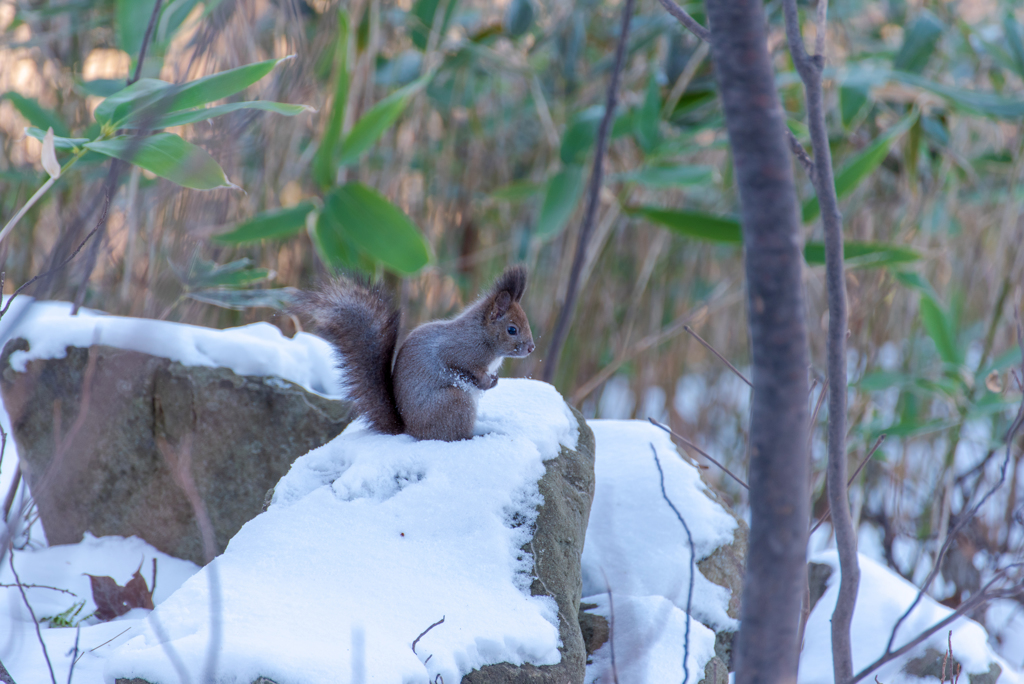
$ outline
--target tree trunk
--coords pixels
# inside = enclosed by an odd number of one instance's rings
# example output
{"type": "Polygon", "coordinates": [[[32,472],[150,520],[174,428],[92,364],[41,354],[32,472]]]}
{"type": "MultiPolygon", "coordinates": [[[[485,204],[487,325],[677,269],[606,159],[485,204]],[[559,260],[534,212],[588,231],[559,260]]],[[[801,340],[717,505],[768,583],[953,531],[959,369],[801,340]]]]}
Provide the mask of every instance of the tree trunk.
{"type": "Polygon", "coordinates": [[[761,0],[707,0],[713,58],[731,144],[743,226],[754,388],[751,407],[749,476],[751,516],[750,548],[736,651],[737,684],[797,681],[798,629],[809,517],[807,447],[808,356],[801,275],[803,261],[799,219],[789,150],[784,135],[784,116],[775,91],[774,77],[766,45],[765,20],[761,0]]]}

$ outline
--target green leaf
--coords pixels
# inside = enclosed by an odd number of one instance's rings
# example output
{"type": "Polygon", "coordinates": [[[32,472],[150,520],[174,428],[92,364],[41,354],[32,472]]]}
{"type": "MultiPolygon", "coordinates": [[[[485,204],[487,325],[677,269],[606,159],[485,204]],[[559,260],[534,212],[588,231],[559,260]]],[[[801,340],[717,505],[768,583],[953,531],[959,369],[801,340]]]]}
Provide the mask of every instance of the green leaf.
{"type": "MultiPolygon", "coordinates": [[[[61,150],[70,151],[82,146],[86,143],[90,142],[90,138],[77,138],[59,137],[55,135],[54,140],[55,149],[61,150]]],[[[46,131],[33,127],[28,127],[24,130],[26,134],[38,140],[42,141],[46,133],[46,131]]]]}
{"type": "Polygon", "coordinates": [[[301,113],[315,111],[307,105],[295,104],[288,104],[270,101],[256,100],[254,101],[240,102],[168,114],[149,122],[147,127],[151,129],[160,129],[169,127],[189,124],[222,116],[238,110],[254,109],[276,113],[288,116],[293,116],[301,113]]]}
{"type": "Polygon", "coordinates": [[[306,217],[314,207],[312,203],[307,201],[292,207],[262,213],[247,221],[237,224],[234,230],[214,237],[213,242],[221,244],[235,244],[263,240],[288,238],[299,232],[305,225],[306,217]]]}
{"type": "Polygon", "coordinates": [[[492,199],[513,202],[520,201],[528,198],[540,193],[545,187],[545,183],[538,183],[527,180],[520,180],[502,186],[492,191],[489,195],[492,199]]]}
{"type": "Polygon", "coordinates": [[[742,244],[742,230],[739,222],[728,218],[690,211],[661,209],[650,207],[638,207],[628,209],[630,214],[642,216],[647,219],[670,229],[678,234],[707,241],[734,244],[742,244]]]}
{"type": "Polygon", "coordinates": [[[243,90],[266,76],[280,63],[293,57],[290,56],[278,59],[272,59],[239,67],[210,75],[181,85],[167,87],[159,98],[145,103],[135,103],[129,112],[119,122],[119,116],[112,117],[115,122],[128,126],[132,124],[150,127],[150,122],[166,114],[196,108],[217,100],[229,97],[243,90]]]}
{"type": "Polygon", "coordinates": [[[313,160],[313,176],[323,190],[333,185],[335,174],[335,156],[343,125],[349,90],[348,49],[350,25],[348,12],[339,8],[338,25],[338,38],[335,48],[334,66],[335,80],[332,104],[324,134],[313,160]]]}
{"type": "MultiPolygon", "coordinates": [[[[918,115],[917,109],[913,111],[878,137],[875,141],[851,160],[836,174],[835,183],[837,197],[841,199],[850,194],[859,184],[873,173],[885,158],[896,139],[908,130],[916,122],[918,115]]],[[[814,197],[803,205],[802,216],[804,222],[808,223],[816,219],[820,213],[818,198],[814,197]]]]}
{"type": "Polygon", "coordinates": [[[870,87],[867,83],[845,82],[839,87],[839,98],[842,124],[847,129],[869,102],[870,87]]]}
{"type": "Polygon", "coordinates": [[[94,111],[95,120],[102,124],[109,124],[123,121],[135,107],[142,107],[158,99],[174,86],[169,83],[155,79],[143,78],[133,84],[121,89],[101,102],[94,111]]]}
{"type": "Polygon", "coordinates": [[[267,268],[246,268],[227,272],[214,272],[202,280],[199,284],[206,288],[225,287],[237,287],[268,279],[272,274],[267,268]]]}
{"type": "Polygon", "coordinates": [[[429,253],[427,245],[418,229],[404,213],[376,191],[359,183],[351,182],[334,190],[325,200],[324,214],[334,223],[341,226],[346,236],[362,251],[399,273],[407,275],[415,273],[429,262],[429,253]]]}
{"type": "Polygon", "coordinates": [[[86,94],[106,98],[116,93],[125,87],[125,79],[94,79],[92,80],[79,82],[80,89],[86,94]]]}
{"type": "Polygon", "coordinates": [[[310,232],[311,240],[318,255],[322,262],[330,268],[336,271],[351,270],[357,268],[359,261],[359,255],[356,248],[345,232],[343,226],[333,219],[331,215],[326,211],[320,213],[310,232]]]}
{"type": "MultiPolygon", "coordinates": [[[[430,35],[436,20],[436,13],[442,0],[417,0],[409,16],[410,24],[410,35],[415,46],[421,51],[426,49],[430,35]]],[[[442,40],[446,33],[457,4],[459,0],[444,0],[445,7],[443,16],[438,27],[439,36],[442,40]]]]}
{"type": "Polygon", "coordinates": [[[342,144],[339,163],[345,165],[358,162],[360,156],[374,144],[387,129],[391,127],[404,110],[413,96],[427,85],[434,74],[430,73],[395,91],[377,103],[360,118],[342,144]]]}
{"type": "MultiPolygon", "coordinates": [[[[910,248],[881,243],[845,241],[844,246],[844,263],[847,268],[874,268],[912,262],[922,258],[918,252],[910,248]]],[[[805,259],[809,265],[822,265],[826,263],[824,242],[807,242],[804,251],[805,259]]]]}
{"type": "Polygon", "coordinates": [[[929,336],[935,344],[941,360],[948,364],[958,365],[963,362],[956,345],[955,336],[950,318],[942,309],[935,300],[926,296],[922,296],[919,307],[922,321],[929,336]]]}
{"type": "Polygon", "coordinates": [[[945,28],[944,24],[933,14],[924,9],[905,31],[903,45],[894,59],[893,65],[895,69],[913,73],[921,73],[924,69],[935,50],[936,45],[945,28]]]}
{"type": "Polygon", "coordinates": [[[557,235],[564,227],[573,213],[583,192],[584,184],[582,167],[578,165],[569,165],[553,176],[548,182],[545,197],[535,229],[535,236],[545,239],[557,235]]]}
{"type": "Polygon", "coordinates": [[[586,109],[576,115],[563,136],[560,151],[561,162],[566,165],[581,163],[595,142],[598,129],[604,113],[604,106],[595,106],[586,109]]]}
{"type": "Polygon", "coordinates": [[[215,289],[188,292],[188,297],[198,301],[230,309],[239,310],[256,307],[266,307],[280,310],[284,310],[291,304],[298,292],[295,288],[288,287],[284,288],[249,290],[215,289]]]}
{"type": "Polygon", "coordinates": [[[119,47],[131,56],[133,63],[138,57],[147,27],[157,0],[116,0],[114,20],[119,47]]]}
{"type": "Polygon", "coordinates": [[[1021,26],[1016,20],[1012,12],[1007,12],[1004,17],[1003,26],[1004,35],[1009,46],[1016,73],[1024,78],[1024,38],[1021,26]]]}
{"type": "Polygon", "coordinates": [[[661,139],[659,128],[661,106],[660,95],[655,75],[652,73],[648,80],[647,90],[643,104],[635,113],[633,119],[633,129],[634,136],[644,152],[649,153],[657,147],[661,139]]]}
{"type": "Polygon", "coordinates": [[[938,300],[938,295],[928,280],[916,272],[902,271],[895,274],[896,279],[906,286],[911,288],[934,300],[938,300]]]}
{"type": "Polygon", "coordinates": [[[504,25],[505,31],[508,36],[515,39],[528,31],[534,20],[535,12],[533,5],[532,0],[512,0],[509,4],[505,14],[504,25]]]}
{"type": "Polygon", "coordinates": [[[856,384],[862,391],[878,391],[887,389],[891,387],[901,387],[910,383],[913,379],[906,374],[897,372],[888,372],[882,371],[867,374],[856,384]]]}
{"type": "Polygon", "coordinates": [[[42,107],[35,99],[27,98],[12,90],[0,96],[0,101],[5,99],[9,100],[23,117],[33,126],[44,131],[52,126],[55,136],[66,137],[70,136],[70,131],[57,114],[51,110],[42,107]]]}
{"type": "Polygon", "coordinates": [[[158,133],[150,136],[119,136],[108,140],[85,143],[84,148],[131,163],[185,187],[202,190],[237,187],[230,182],[217,162],[205,151],[174,134],[158,133]]]}
{"type": "Polygon", "coordinates": [[[691,185],[706,185],[713,182],[713,167],[701,165],[691,165],[683,164],[674,166],[649,166],[630,172],[616,175],[614,180],[636,183],[653,188],[670,188],[691,185]]]}
{"type": "Polygon", "coordinates": [[[914,74],[896,71],[891,74],[891,79],[910,85],[915,86],[934,93],[946,99],[950,104],[959,109],[970,113],[1009,119],[1016,119],[1024,116],[1024,99],[1019,99],[1004,97],[994,93],[961,89],[941,84],[914,74]]]}

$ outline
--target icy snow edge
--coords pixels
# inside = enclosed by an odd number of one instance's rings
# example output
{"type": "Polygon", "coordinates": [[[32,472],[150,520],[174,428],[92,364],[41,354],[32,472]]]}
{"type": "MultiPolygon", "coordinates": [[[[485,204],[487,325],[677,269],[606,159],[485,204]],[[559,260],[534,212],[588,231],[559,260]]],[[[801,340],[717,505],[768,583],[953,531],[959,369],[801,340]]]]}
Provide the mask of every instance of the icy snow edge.
{"type": "Polygon", "coordinates": [[[222,330],[165,321],[115,316],[84,308],[75,316],[70,316],[71,304],[67,302],[37,301],[20,295],[0,324],[0,344],[17,337],[27,338],[31,349],[13,353],[9,361],[14,370],[23,373],[29,360],[65,358],[67,346],[85,348],[95,345],[104,345],[170,359],[186,366],[226,367],[243,376],[277,376],[323,396],[338,397],[342,395],[329,344],[312,334],[298,333],[291,339],[286,338],[278,328],[268,323],[258,323],[222,330]]]}

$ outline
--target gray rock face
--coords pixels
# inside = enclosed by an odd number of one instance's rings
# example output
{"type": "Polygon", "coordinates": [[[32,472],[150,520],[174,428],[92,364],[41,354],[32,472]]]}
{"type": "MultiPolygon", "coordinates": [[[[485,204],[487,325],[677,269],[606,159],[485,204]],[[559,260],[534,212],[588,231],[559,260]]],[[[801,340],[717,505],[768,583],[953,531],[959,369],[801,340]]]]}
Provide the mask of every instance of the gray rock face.
{"type": "Polygon", "coordinates": [[[87,530],[95,535],[139,536],[166,553],[202,564],[207,560],[195,510],[212,531],[215,553],[220,553],[242,525],[261,511],[266,493],[298,457],[338,435],[350,421],[351,404],[314,395],[289,382],[273,377],[240,376],[225,368],[191,367],[142,353],[103,346],[68,348],[66,358],[30,361],[24,373],[15,372],[8,360],[13,351],[29,348],[25,339],[10,340],[0,355],[0,389],[11,420],[23,470],[50,544],[76,543],[87,530]]]}
{"type": "Polygon", "coordinates": [[[581,627],[580,608],[582,581],[580,561],[595,487],[594,461],[595,455],[594,435],[580,413],[572,410],[579,423],[580,435],[576,451],[562,448],[560,456],[546,463],[546,472],[538,484],[545,503],[540,508],[533,540],[523,548],[533,555],[535,579],[531,587],[531,595],[546,595],[554,597],[559,608],[560,663],[549,666],[494,664],[471,672],[462,679],[463,684],[579,684],[584,682],[587,652],[581,627]]]}

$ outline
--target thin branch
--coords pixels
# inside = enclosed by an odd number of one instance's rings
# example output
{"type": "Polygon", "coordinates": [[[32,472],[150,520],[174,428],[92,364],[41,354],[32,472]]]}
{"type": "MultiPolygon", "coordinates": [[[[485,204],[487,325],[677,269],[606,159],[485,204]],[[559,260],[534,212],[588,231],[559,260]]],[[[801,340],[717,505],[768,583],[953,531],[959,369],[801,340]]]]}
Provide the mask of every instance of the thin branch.
{"type": "Polygon", "coordinates": [[[142,70],[143,64],[160,10],[162,4],[162,0],[157,0],[155,4],[141,45],[140,52],[136,68],[132,77],[127,81],[127,85],[131,85],[139,80],[142,70]]]}
{"type": "Polygon", "coordinates": [[[910,651],[940,630],[951,624],[962,616],[974,610],[990,600],[997,598],[1019,594],[1021,587],[1017,586],[1006,592],[992,592],[991,587],[1003,577],[999,575],[993,579],[977,593],[970,597],[948,616],[921,632],[912,640],[893,652],[889,650],[850,679],[846,684],[855,684],[866,676],[880,667],[910,651]]]}
{"type": "Polygon", "coordinates": [[[647,418],[652,424],[664,430],[688,447],[696,451],[722,470],[740,485],[748,490],[750,489],[746,482],[739,478],[718,461],[687,439],[672,430],[667,426],[652,418],[647,418]]]}
{"type": "MultiPolygon", "coordinates": [[[[1006,453],[1001,467],[999,480],[982,496],[980,500],[965,513],[959,515],[956,522],[948,532],[931,570],[912,604],[901,616],[894,626],[886,647],[886,654],[890,653],[899,628],[922,599],[941,570],[942,560],[960,531],[975,515],[981,507],[1005,482],[1006,472],[1010,460],[1014,438],[1024,422],[1024,400],[1022,400],[1017,413],[1004,438],[1006,453]]],[[[1024,358],[1024,326],[1021,325],[1019,309],[1015,312],[1018,337],[1018,344],[1024,358]]],[[[1024,372],[1024,361],[1022,361],[1022,372],[1024,372]]]]}
{"type": "Polygon", "coordinates": [[[807,154],[806,150],[791,130],[787,126],[786,131],[787,138],[791,150],[802,165],[810,178],[814,181],[816,172],[814,163],[807,154]]]}
{"type": "Polygon", "coordinates": [[[434,623],[427,627],[424,631],[420,633],[412,643],[411,647],[414,654],[416,654],[415,648],[418,642],[429,632],[434,628],[445,622],[445,615],[440,620],[434,623]]]}
{"type": "Polygon", "coordinates": [[[686,532],[690,549],[690,563],[689,584],[686,609],[686,624],[684,646],[683,667],[684,675],[683,682],[687,684],[689,677],[689,671],[688,667],[691,613],[694,584],[694,578],[696,570],[695,549],[691,531],[681,514],[668,496],[665,487],[664,474],[655,446],[650,443],[652,451],[659,474],[661,491],[663,498],[675,514],[686,532]]]}
{"type": "Polygon", "coordinates": [[[742,380],[749,386],[753,388],[753,384],[732,364],[712,346],[699,335],[688,325],[684,325],[683,329],[696,339],[699,343],[712,353],[724,363],[742,380]]]}
{"type": "Polygon", "coordinates": [[[32,618],[37,635],[38,640],[41,646],[50,674],[52,684],[56,684],[56,681],[52,665],[50,661],[45,643],[42,637],[38,619],[37,619],[21,583],[20,578],[15,568],[13,560],[13,547],[10,548],[8,557],[9,565],[14,576],[24,603],[32,618]]]}
{"type": "MultiPolygon", "coordinates": [[[[864,467],[871,459],[875,452],[886,438],[886,434],[881,434],[866,456],[858,466],[847,482],[847,486],[851,485],[864,467]]],[[[817,522],[810,530],[809,535],[812,535],[825,522],[830,518],[831,510],[831,506],[828,506],[825,512],[817,522]]]]}
{"type": "Polygon", "coordinates": [[[67,684],[71,684],[75,666],[78,661],[80,630],[80,624],[76,628],[76,636],[72,652],[70,653],[72,661],[69,667],[67,684]]]}
{"type": "MultiPolygon", "coordinates": [[[[30,584],[23,584],[20,586],[27,588],[33,588],[48,589],[64,593],[77,598],[77,594],[66,589],[46,585],[30,584]]],[[[6,584],[0,583],[0,587],[5,588],[13,588],[19,586],[18,584],[6,584]]]]}
{"type": "Polygon", "coordinates": [[[565,301],[557,319],[542,376],[544,381],[551,383],[557,369],[561,353],[576,306],[581,275],[587,251],[588,242],[594,227],[603,179],[603,167],[618,97],[618,89],[626,53],[631,16],[633,11],[634,0],[625,0],[623,5],[621,27],[612,74],[608,88],[605,111],[598,130],[596,148],[589,188],[587,206],[579,234],[565,301]]]}
{"type": "Polygon", "coordinates": [[[614,684],[619,684],[617,672],[614,643],[615,625],[615,617],[614,610],[613,593],[605,571],[601,568],[602,575],[604,579],[609,602],[609,639],[610,657],[614,684]]]}
{"type": "Polygon", "coordinates": [[[710,42],[711,35],[709,30],[703,26],[698,22],[673,0],[660,0],[662,6],[686,28],[697,37],[705,42],[710,42]]]}

